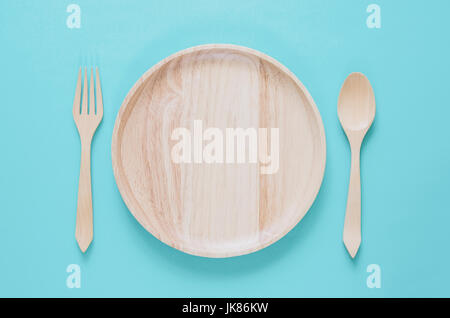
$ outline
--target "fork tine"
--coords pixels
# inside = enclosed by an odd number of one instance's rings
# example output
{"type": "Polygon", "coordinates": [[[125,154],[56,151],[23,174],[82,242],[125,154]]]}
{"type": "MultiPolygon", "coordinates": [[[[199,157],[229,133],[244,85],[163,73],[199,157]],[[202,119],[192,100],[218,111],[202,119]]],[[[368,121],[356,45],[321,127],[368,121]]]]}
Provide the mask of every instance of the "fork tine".
{"type": "Polygon", "coordinates": [[[90,84],[89,93],[89,114],[94,115],[95,115],[95,98],[94,87],[94,83],[93,68],[91,68],[90,84]]]}
{"type": "Polygon", "coordinates": [[[83,94],[82,101],[81,114],[87,114],[88,112],[88,93],[87,74],[87,69],[85,68],[84,80],[83,87],[83,94]]]}
{"type": "Polygon", "coordinates": [[[96,92],[97,110],[97,115],[101,117],[103,116],[103,106],[102,97],[101,86],[100,81],[98,68],[96,66],[96,92]]]}
{"type": "Polygon", "coordinates": [[[80,114],[80,108],[81,90],[81,66],[78,73],[78,77],[77,82],[75,95],[73,105],[73,115],[75,116],[80,114]]]}

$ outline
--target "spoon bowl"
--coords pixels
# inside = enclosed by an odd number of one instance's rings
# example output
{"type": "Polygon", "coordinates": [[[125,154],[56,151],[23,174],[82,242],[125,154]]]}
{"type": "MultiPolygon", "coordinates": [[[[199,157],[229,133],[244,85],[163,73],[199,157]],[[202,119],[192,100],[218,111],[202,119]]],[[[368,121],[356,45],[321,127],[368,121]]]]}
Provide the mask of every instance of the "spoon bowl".
{"type": "Polygon", "coordinates": [[[338,102],[338,116],[342,126],[345,131],[366,131],[370,128],[375,116],[375,99],[372,87],[369,81],[365,75],[361,73],[352,73],[346,79],[341,89],[338,102]]]}

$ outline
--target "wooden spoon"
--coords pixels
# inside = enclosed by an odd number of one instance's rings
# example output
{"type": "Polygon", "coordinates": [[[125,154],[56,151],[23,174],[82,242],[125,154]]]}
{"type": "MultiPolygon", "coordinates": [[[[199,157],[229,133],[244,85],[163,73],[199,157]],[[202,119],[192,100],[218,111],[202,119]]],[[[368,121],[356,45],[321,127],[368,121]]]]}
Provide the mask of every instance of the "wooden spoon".
{"type": "Polygon", "coordinates": [[[352,73],[346,79],[341,89],[338,102],[338,116],[342,126],[347,136],[351,149],[351,170],[346,212],[343,235],[343,241],[351,257],[354,258],[359,248],[361,241],[361,195],[360,172],[360,149],[364,137],[371,125],[375,116],[375,99],[373,91],[369,81],[362,73],[352,73]]]}

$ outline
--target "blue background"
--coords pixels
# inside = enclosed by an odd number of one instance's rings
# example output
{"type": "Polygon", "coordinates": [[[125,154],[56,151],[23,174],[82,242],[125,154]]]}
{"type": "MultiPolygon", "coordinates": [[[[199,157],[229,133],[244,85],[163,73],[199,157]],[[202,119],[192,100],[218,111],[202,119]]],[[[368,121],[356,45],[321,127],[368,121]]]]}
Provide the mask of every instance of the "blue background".
{"type": "Polygon", "coordinates": [[[0,296],[63,297],[229,297],[388,297],[449,296],[450,191],[449,92],[450,51],[448,14],[450,1],[365,0],[256,1],[94,1],[90,0],[16,1],[0,1],[0,276],[0,296]],[[232,43],[257,49],[277,59],[295,73],[313,96],[323,119],[327,140],[327,163],[324,181],[317,199],[307,215],[288,235],[270,247],[249,255],[227,259],[208,259],[188,255],[168,247],[146,232],[129,213],[120,196],[113,177],[110,149],[113,125],[121,103],[134,82],[150,67],[165,57],[182,49],[204,43],[232,43]],[[350,155],[348,144],[337,117],[337,99],[341,85],[348,74],[354,71],[365,72],[373,85],[377,103],[376,118],[362,148],[362,178],[363,242],[355,261],[350,258],[341,241],[349,175],[350,155]],[[94,241],[85,255],[80,252],[74,236],[80,153],[79,139],[71,112],[78,66],[99,66],[103,89],[104,119],[94,138],[92,153],[92,179],[94,202],[94,241]],[[366,7],[373,2],[381,6],[382,29],[368,29],[366,7]],[[70,29],[66,27],[67,7],[72,2],[81,6],[81,29],[70,29]],[[81,289],[66,288],[67,266],[72,263],[81,265],[81,289]],[[366,284],[368,264],[380,264],[382,285],[380,289],[369,289],[366,284]]]}

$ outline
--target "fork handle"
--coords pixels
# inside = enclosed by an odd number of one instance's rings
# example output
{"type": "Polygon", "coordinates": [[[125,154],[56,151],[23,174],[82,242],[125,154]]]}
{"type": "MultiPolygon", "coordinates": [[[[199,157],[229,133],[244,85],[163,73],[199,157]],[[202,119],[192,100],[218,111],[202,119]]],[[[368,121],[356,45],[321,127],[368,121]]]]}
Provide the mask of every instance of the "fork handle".
{"type": "Polygon", "coordinates": [[[360,143],[356,142],[352,144],[351,151],[351,169],[346,211],[343,235],[343,241],[351,257],[354,258],[358,250],[361,243],[361,194],[360,171],[360,143]]]}
{"type": "Polygon", "coordinates": [[[75,232],[76,239],[80,248],[83,253],[87,250],[93,238],[93,214],[92,203],[91,180],[91,141],[88,140],[81,143],[81,159],[77,206],[76,229],[76,234],[75,232]]]}

